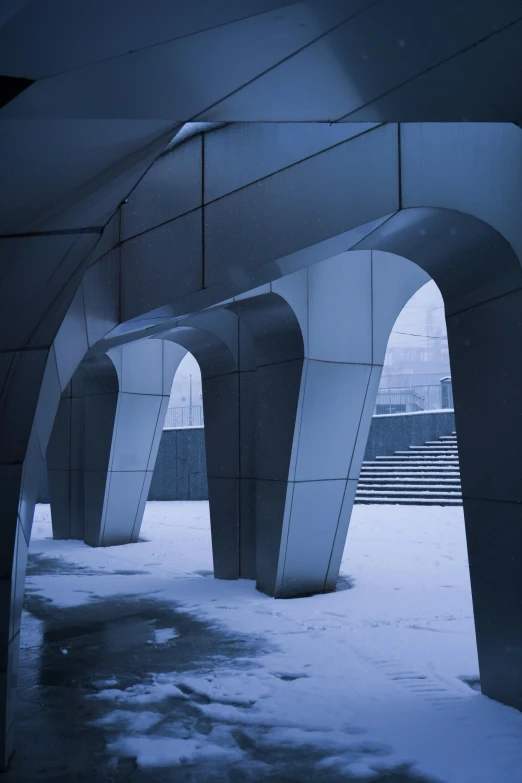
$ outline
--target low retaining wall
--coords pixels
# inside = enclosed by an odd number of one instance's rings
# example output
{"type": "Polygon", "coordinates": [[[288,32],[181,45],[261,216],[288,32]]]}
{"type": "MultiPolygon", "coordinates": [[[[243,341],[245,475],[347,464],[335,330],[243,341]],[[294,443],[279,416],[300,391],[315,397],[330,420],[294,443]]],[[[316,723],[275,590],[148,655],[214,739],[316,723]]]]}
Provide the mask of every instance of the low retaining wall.
{"type": "Polygon", "coordinates": [[[440,410],[436,411],[377,415],[373,417],[364,458],[366,460],[373,460],[377,456],[388,456],[399,450],[407,450],[411,446],[417,446],[422,445],[427,441],[438,439],[442,435],[448,435],[455,431],[455,422],[453,410],[440,410]]]}
{"type": "Polygon", "coordinates": [[[207,500],[208,496],[204,431],[204,427],[164,430],[161,439],[149,495],[149,500],[207,500]]]}
{"type": "MultiPolygon", "coordinates": [[[[163,430],[149,495],[149,500],[203,500],[208,499],[204,431],[202,427],[163,430]]],[[[406,450],[412,445],[421,445],[430,440],[435,440],[441,435],[448,435],[455,430],[454,415],[452,410],[382,415],[373,417],[364,459],[372,461],[377,455],[386,456],[398,450],[406,450]]],[[[47,471],[43,469],[39,498],[39,502],[48,503],[47,471]]]]}
{"type": "MultiPolygon", "coordinates": [[[[196,428],[168,429],[163,431],[150,489],[149,500],[208,500],[204,430],[201,426],[196,428]]],[[[44,465],[42,472],[38,503],[49,503],[47,472],[44,465]]]]}

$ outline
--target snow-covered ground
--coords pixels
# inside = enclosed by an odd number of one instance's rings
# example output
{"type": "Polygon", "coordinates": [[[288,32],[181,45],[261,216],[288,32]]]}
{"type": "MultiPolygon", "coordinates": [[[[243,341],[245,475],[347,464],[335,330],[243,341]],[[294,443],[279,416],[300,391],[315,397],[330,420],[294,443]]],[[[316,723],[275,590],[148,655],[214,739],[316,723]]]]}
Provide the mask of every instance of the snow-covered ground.
{"type": "MultiPolygon", "coordinates": [[[[94,550],[76,541],[52,541],[48,506],[37,506],[30,551],[98,572],[94,575],[68,574],[29,577],[28,586],[59,607],[79,605],[120,594],[135,594],[173,602],[176,606],[233,634],[242,633],[262,641],[263,651],[255,658],[230,663],[217,658],[212,672],[153,674],[149,684],[120,688],[117,680],[108,680],[94,697],[107,703],[107,713],[100,724],[107,729],[108,752],[114,756],[134,756],[141,767],[173,766],[203,759],[230,766],[245,763],[245,750],[237,740],[238,726],[261,753],[251,764],[252,780],[264,780],[269,771],[262,758],[262,748],[308,754],[321,780],[372,779],[378,771],[410,765],[413,773],[446,783],[515,783],[522,780],[522,714],[483,696],[469,684],[479,679],[462,509],[434,507],[356,506],[342,563],[340,589],[337,593],[293,600],[274,600],[256,591],[252,581],[226,582],[209,578],[212,567],[208,506],[205,502],[152,502],[147,505],[140,544],[94,550]],[[207,735],[172,725],[168,734],[155,728],[165,716],[157,707],[168,699],[188,699],[194,697],[197,709],[213,723],[207,735]],[[139,574],[114,575],[115,571],[143,571],[139,574]]],[[[156,643],[174,645],[179,641],[177,628],[157,630],[156,643]]]]}

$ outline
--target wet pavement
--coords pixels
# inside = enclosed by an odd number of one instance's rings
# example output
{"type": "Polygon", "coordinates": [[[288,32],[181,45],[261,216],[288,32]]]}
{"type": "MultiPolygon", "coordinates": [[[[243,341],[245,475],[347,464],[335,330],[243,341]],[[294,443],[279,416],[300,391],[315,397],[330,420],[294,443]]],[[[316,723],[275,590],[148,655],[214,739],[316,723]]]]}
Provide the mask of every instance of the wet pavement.
{"type": "MultiPolygon", "coordinates": [[[[98,781],[154,783],[336,783],[358,779],[324,769],[316,772],[315,763],[322,758],[321,749],[261,748],[239,724],[231,733],[242,754],[241,762],[227,763],[204,759],[174,767],[139,768],[133,756],[121,758],[109,752],[107,745],[122,733],[122,726],[109,720],[103,727],[92,723],[108,717],[118,705],[94,697],[99,691],[116,684],[119,689],[150,684],[155,676],[175,672],[181,675],[211,673],[217,666],[236,667],[243,672],[258,666],[255,658],[269,650],[266,641],[252,636],[228,633],[221,628],[198,620],[169,603],[148,596],[124,595],[108,599],[100,598],[80,607],[58,608],[37,593],[36,582],[27,591],[22,625],[16,753],[3,779],[8,783],[98,781]],[[175,643],[168,642],[175,628],[175,643]],[[264,771],[259,772],[259,762],[264,762],[264,771]]],[[[159,703],[125,704],[125,710],[150,715],[150,708],[163,717],[153,727],[153,733],[164,737],[208,735],[216,722],[203,715],[197,704],[204,696],[193,694],[185,687],[186,699],[166,698],[159,703]]],[[[54,558],[31,556],[30,570],[34,576],[84,571],[54,558]]],[[[372,783],[424,783],[424,779],[410,775],[406,768],[363,779],[372,783]]],[[[95,588],[95,571],[85,587],[95,588]]]]}

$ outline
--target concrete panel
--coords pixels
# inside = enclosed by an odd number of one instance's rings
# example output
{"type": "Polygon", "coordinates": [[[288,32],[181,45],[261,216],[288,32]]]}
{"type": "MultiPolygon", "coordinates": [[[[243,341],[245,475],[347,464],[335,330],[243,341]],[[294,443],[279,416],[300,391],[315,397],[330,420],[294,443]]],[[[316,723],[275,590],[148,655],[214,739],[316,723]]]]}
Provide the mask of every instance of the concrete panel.
{"type": "Polygon", "coordinates": [[[311,267],[308,272],[309,286],[308,301],[309,321],[309,358],[333,362],[372,363],[372,278],[371,253],[367,251],[355,251],[350,253],[345,253],[311,267]]]}
{"type": "Polygon", "coordinates": [[[225,280],[233,281],[243,270],[259,266],[394,211],[397,207],[397,144],[396,127],[386,126],[374,130],[247,187],[205,207],[205,279],[207,286],[225,280]],[[361,199],[360,192],[372,193],[372,200],[361,199]]]}
{"type": "Polygon", "coordinates": [[[287,541],[284,545],[285,557],[281,597],[290,597],[324,591],[339,520],[346,482],[347,481],[323,481],[297,482],[294,486],[287,541]]]}
{"type": "Polygon", "coordinates": [[[309,360],[304,397],[295,477],[297,482],[324,479],[347,479],[358,430],[371,371],[371,365],[342,364],[309,360]]]}

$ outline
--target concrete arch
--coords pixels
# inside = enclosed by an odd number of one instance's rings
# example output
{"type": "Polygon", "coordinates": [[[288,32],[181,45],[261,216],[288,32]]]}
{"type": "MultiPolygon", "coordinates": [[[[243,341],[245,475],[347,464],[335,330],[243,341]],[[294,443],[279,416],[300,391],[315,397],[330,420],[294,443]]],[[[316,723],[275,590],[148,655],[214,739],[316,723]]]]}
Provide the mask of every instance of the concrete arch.
{"type": "Polygon", "coordinates": [[[252,520],[247,521],[241,516],[239,500],[240,484],[239,462],[240,440],[238,334],[237,318],[231,313],[218,310],[183,321],[182,325],[162,335],[163,339],[181,346],[193,355],[200,367],[202,380],[207,472],[214,572],[215,578],[232,579],[252,575],[245,563],[245,543],[252,520]]]}
{"type": "MultiPolygon", "coordinates": [[[[282,160],[271,142],[254,181],[247,171],[241,183],[229,181],[223,150],[241,132],[254,143],[260,130],[229,127],[214,130],[205,155],[206,187],[202,188],[202,144],[192,139],[171,153],[185,160],[193,187],[186,191],[181,185],[174,209],[159,220],[153,215],[145,231],[132,230],[132,203],[120,206],[97,242],[82,234],[74,248],[60,236],[5,240],[24,261],[3,292],[17,310],[4,332],[0,418],[5,529],[1,575],[6,583],[3,600],[5,662],[0,668],[5,693],[14,678],[25,563],[40,469],[62,392],[87,351],[105,352],[128,341],[151,336],[175,326],[178,318],[224,303],[226,299],[269,283],[277,294],[294,273],[314,280],[319,263],[356,249],[353,258],[371,258],[377,249],[397,252],[430,270],[434,253],[445,260],[445,282],[437,271],[431,274],[454,309],[449,311],[448,324],[477,629],[484,692],[514,706],[522,707],[522,628],[515,622],[522,601],[520,527],[521,422],[518,414],[521,385],[519,260],[522,254],[522,230],[518,211],[522,190],[516,165],[522,149],[521,129],[509,124],[433,124],[344,128],[345,137],[334,140],[318,128],[316,138],[287,146],[282,160]],[[42,290],[28,273],[45,247],[53,258],[68,261],[42,290]],[[460,213],[459,230],[441,245],[437,233],[449,229],[460,213]],[[489,463],[474,448],[478,431],[489,456],[489,463]],[[208,196],[211,178],[222,183],[219,196],[208,196]],[[124,210],[129,231],[124,242],[119,227],[124,210]],[[40,305],[25,316],[35,298],[40,305]],[[32,286],[20,285],[25,274],[32,286]],[[81,288],[73,290],[82,272],[81,288]]],[[[287,595],[285,584],[300,593],[307,589],[301,568],[294,581],[290,558],[277,546],[265,589],[287,595]]],[[[362,433],[378,369],[365,381],[376,347],[371,339],[371,360],[342,362],[308,356],[314,363],[357,365],[362,380],[354,386],[367,390],[350,407],[360,413],[355,433],[362,433]]],[[[306,412],[305,390],[325,388],[325,379],[311,386],[309,369],[301,386],[296,418],[302,422],[306,412]]],[[[335,540],[342,541],[338,500],[331,505],[335,540]]],[[[360,355],[368,350],[366,329],[350,347],[360,355]]],[[[323,565],[312,578],[312,591],[326,586],[323,565]]],[[[339,460],[321,482],[356,479],[337,476],[339,460]]],[[[12,730],[12,711],[3,715],[4,736],[12,730]]],[[[293,439],[291,460],[307,450],[293,439]]],[[[286,523],[275,531],[276,540],[285,541],[286,523]]],[[[288,486],[279,485],[287,509],[288,486]]],[[[267,520],[275,518],[267,504],[267,520]]],[[[140,470],[150,474],[148,461],[140,470]]],[[[359,271],[361,287],[366,273],[359,271]]],[[[9,738],[3,752],[9,755],[9,738]]]]}
{"type": "Polygon", "coordinates": [[[449,317],[485,301],[501,297],[522,287],[522,270],[521,261],[510,243],[491,225],[468,213],[439,207],[412,207],[404,209],[392,216],[357,244],[352,250],[362,249],[383,250],[409,259],[425,270],[437,284],[445,301],[446,315],[449,317]]]}
{"type": "Polygon", "coordinates": [[[228,579],[255,578],[260,589],[272,590],[267,574],[276,568],[278,547],[273,538],[273,529],[282,523],[304,355],[300,324],[288,302],[276,293],[267,290],[184,320],[162,338],[180,343],[195,356],[202,372],[207,468],[215,577],[228,579]],[[258,521],[270,506],[270,526],[258,521]],[[272,491],[276,483],[279,489],[277,505],[272,491]],[[284,394],[275,393],[284,388],[284,394]]]}
{"type": "Polygon", "coordinates": [[[255,564],[255,575],[257,588],[271,595],[279,595],[277,576],[285,550],[284,536],[285,520],[292,490],[291,469],[305,358],[305,349],[301,325],[292,305],[279,293],[269,290],[229,303],[226,307],[237,315],[240,326],[240,412],[243,447],[240,454],[241,490],[240,502],[243,515],[255,519],[255,526],[251,530],[248,562],[255,564]]]}
{"type": "Polygon", "coordinates": [[[159,340],[146,340],[114,348],[108,353],[89,356],[82,361],[62,395],[47,451],[47,459],[53,523],[54,538],[80,538],[94,547],[137,541],[148,492],[174,373],[185,352],[159,340]]]}
{"type": "Polygon", "coordinates": [[[445,304],[467,540],[482,691],[490,697],[522,709],[522,628],[518,619],[522,596],[522,549],[520,535],[522,520],[522,411],[520,405],[522,394],[522,275],[519,258],[508,241],[490,226],[472,216],[448,210],[418,209],[405,211],[394,217],[358,245],[362,248],[378,248],[401,254],[428,271],[440,288],[445,304]],[[479,435],[482,449],[476,449],[479,435]]]}
{"type": "MultiPolygon", "coordinates": [[[[522,259],[520,128],[497,120],[520,120],[518,75],[519,31],[517,4],[469,3],[470,18],[456,5],[442,22],[437,3],[426,25],[426,9],[415,3],[405,28],[418,44],[404,52],[396,46],[381,47],[382,31],[401,30],[406,23],[383,3],[371,7],[372,24],[364,13],[352,15],[339,4],[315,4],[307,25],[294,24],[304,10],[290,5],[288,17],[269,13],[241,22],[226,3],[212,5],[211,47],[198,35],[154,46],[175,21],[171,7],[140,32],[140,16],[102,38],[89,46],[90,16],[65,26],[42,47],[33,47],[24,25],[38,19],[40,4],[29,4],[27,13],[10,15],[5,29],[7,74],[35,78],[3,108],[6,167],[2,244],[0,403],[0,462],[4,516],[1,565],[2,648],[0,691],[8,695],[14,680],[19,610],[39,471],[61,396],[79,362],[93,346],[104,353],[123,341],[130,319],[141,319],[132,339],[154,336],[154,330],[165,331],[174,320],[346,252],[391,215],[407,207],[433,207],[466,211],[500,231],[522,259]],[[186,140],[160,159],[162,151],[187,117],[215,123],[248,117],[257,122],[233,124],[186,140]],[[191,89],[182,78],[173,87],[162,79],[163,63],[175,60],[185,45],[202,68],[190,73],[191,89]],[[358,69],[348,42],[353,35],[369,43],[374,69],[358,69]],[[466,116],[482,122],[392,124],[388,120],[455,120],[466,116]],[[261,126],[267,117],[291,122],[261,126]],[[369,123],[328,122],[348,117],[369,123]],[[319,120],[313,128],[294,121],[319,120]],[[241,67],[229,71],[235,57],[241,67]],[[63,44],[78,39],[79,48],[63,44]],[[134,34],[140,46],[128,45],[134,34]]],[[[519,471],[519,427],[508,429],[509,417],[518,410],[519,288],[501,290],[449,316],[457,403],[469,410],[467,394],[480,385],[481,414],[457,413],[461,445],[468,414],[473,426],[487,425],[491,461],[503,467],[512,455],[511,469],[492,476],[470,461],[469,493],[478,477],[489,497],[507,504],[519,522],[520,501],[514,477],[519,471]],[[504,417],[495,438],[486,403],[489,395],[504,417]],[[488,368],[503,382],[483,385],[488,368]]],[[[496,564],[491,592],[509,592],[506,611],[518,616],[522,593],[518,555],[505,583],[496,564]]],[[[513,674],[518,703],[521,699],[520,636],[499,633],[499,642],[512,652],[505,670],[513,674]]],[[[0,763],[5,765],[12,749],[13,705],[0,714],[0,763]]],[[[499,563],[508,551],[509,537],[491,542],[499,563]]],[[[511,552],[519,551],[512,524],[511,552]]],[[[369,364],[357,361],[362,378],[369,364]]],[[[361,341],[357,351],[362,355],[369,347],[361,341]]],[[[372,337],[372,377],[376,347],[372,337]]]]}
{"type": "MultiPolygon", "coordinates": [[[[408,209],[426,207],[459,211],[474,216],[503,234],[520,257],[522,250],[522,232],[516,205],[522,197],[522,189],[514,164],[522,152],[522,131],[512,124],[436,123],[387,124],[376,127],[350,123],[343,136],[338,129],[336,139],[318,127],[300,135],[290,126],[252,125],[240,124],[217,129],[205,136],[205,222],[200,221],[200,208],[191,201],[191,215],[173,213],[170,221],[139,234],[137,225],[120,244],[124,268],[137,270],[139,278],[155,266],[161,253],[174,253],[180,265],[168,271],[170,289],[180,293],[174,299],[158,278],[143,292],[127,273],[122,285],[123,320],[133,322],[137,328],[157,328],[158,320],[184,315],[210,306],[357,246],[359,242],[389,217],[408,209]],[[244,163],[257,147],[263,152],[254,177],[244,163]],[[228,160],[241,168],[241,176],[231,176],[225,168],[228,160]],[[205,260],[195,249],[205,244],[205,260]]],[[[182,163],[188,155],[196,172],[202,169],[201,147],[181,145],[176,149],[182,163]]],[[[124,204],[127,215],[133,210],[124,204]]]]}
{"type": "MultiPolygon", "coordinates": [[[[448,315],[448,330],[452,360],[463,479],[464,500],[469,540],[477,545],[478,537],[473,531],[477,525],[482,531],[481,516],[489,517],[500,508],[506,520],[516,514],[520,500],[516,477],[518,473],[518,437],[512,438],[513,426],[518,434],[519,421],[511,419],[520,384],[520,364],[517,359],[509,359],[500,351],[504,334],[510,334],[510,355],[517,357],[519,340],[518,305],[520,294],[520,264],[511,246],[498,232],[474,216],[452,210],[432,208],[413,208],[397,213],[354,246],[353,258],[360,257],[360,251],[386,251],[406,257],[427,271],[438,284],[445,299],[448,315]],[[490,424],[486,439],[498,465],[509,460],[508,469],[493,474],[483,460],[477,460],[474,438],[478,427],[488,426],[490,404],[496,398],[502,404],[506,399],[514,401],[501,423],[490,424]],[[505,381],[486,394],[477,395],[475,386],[484,385],[484,372],[495,353],[499,367],[509,367],[509,372],[503,375],[505,381]],[[468,401],[473,397],[475,404],[472,411],[468,401]],[[477,349],[473,351],[467,350],[472,343],[477,349]]],[[[490,616],[491,608],[484,592],[484,562],[491,571],[491,560],[479,546],[471,563],[472,572],[483,574],[472,578],[477,616],[477,631],[480,638],[481,616],[490,616]]],[[[270,577],[264,585],[267,592],[285,594],[283,573],[288,567],[288,558],[278,546],[278,557],[283,559],[275,569],[272,559],[270,577]]],[[[495,544],[499,552],[499,565],[513,548],[514,523],[505,522],[503,536],[498,535],[495,544]]],[[[512,704],[511,684],[498,686],[494,682],[489,689],[491,694],[512,704]]],[[[505,631],[499,635],[505,648],[517,649],[517,632],[505,631]]],[[[307,591],[308,575],[303,583],[301,572],[290,591],[307,591]]],[[[241,300],[226,306],[248,314],[252,305],[240,304],[241,300]]],[[[310,591],[324,588],[332,584],[321,575],[310,591]]],[[[308,283],[320,265],[314,264],[305,272],[308,283]]],[[[286,485],[281,491],[285,501],[279,499],[279,506],[288,509],[286,485]]],[[[365,406],[371,409],[373,402],[366,385],[365,406]]],[[[496,608],[496,614],[502,627],[508,622],[496,608]]],[[[283,279],[271,285],[274,290],[286,283],[283,279]]],[[[284,539],[283,527],[275,536],[284,539]]],[[[344,538],[342,534],[338,539],[337,551],[344,538]]],[[[512,672],[516,662],[507,668],[512,672]]],[[[479,637],[479,647],[485,648],[479,637]]],[[[488,650],[492,643],[489,635],[488,650]]]]}
{"type": "MultiPolygon", "coordinates": [[[[282,475],[271,474],[274,448],[267,451],[265,474],[258,471],[258,487],[266,485],[264,498],[257,502],[258,542],[259,531],[270,530],[258,551],[258,561],[263,552],[272,553],[271,570],[258,568],[258,587],[270,595],[290,597],[335,589],[358,477],[370,424],[389,332],[399,312],[413,293],[429,279],[415,264],[385,253],[365,252],[341,254],[270,284],[270,289],[288,302],[300,325],[302,358],[300,377],[293,380],[298,391],[296,412],[286,416],[292,424],[286,452],[282,442],[276,444],[278,453],[290,455],[282,475]]],[[[282,425],[274,400],[267,400],[268,406],[265,416],[282,425]]],[[[290,382],[282,378],[277,387],[278,397],[292,396],[290,382]]],[[[282,365],[290,364],[291,351],[283,359],[282,365]]]]}

